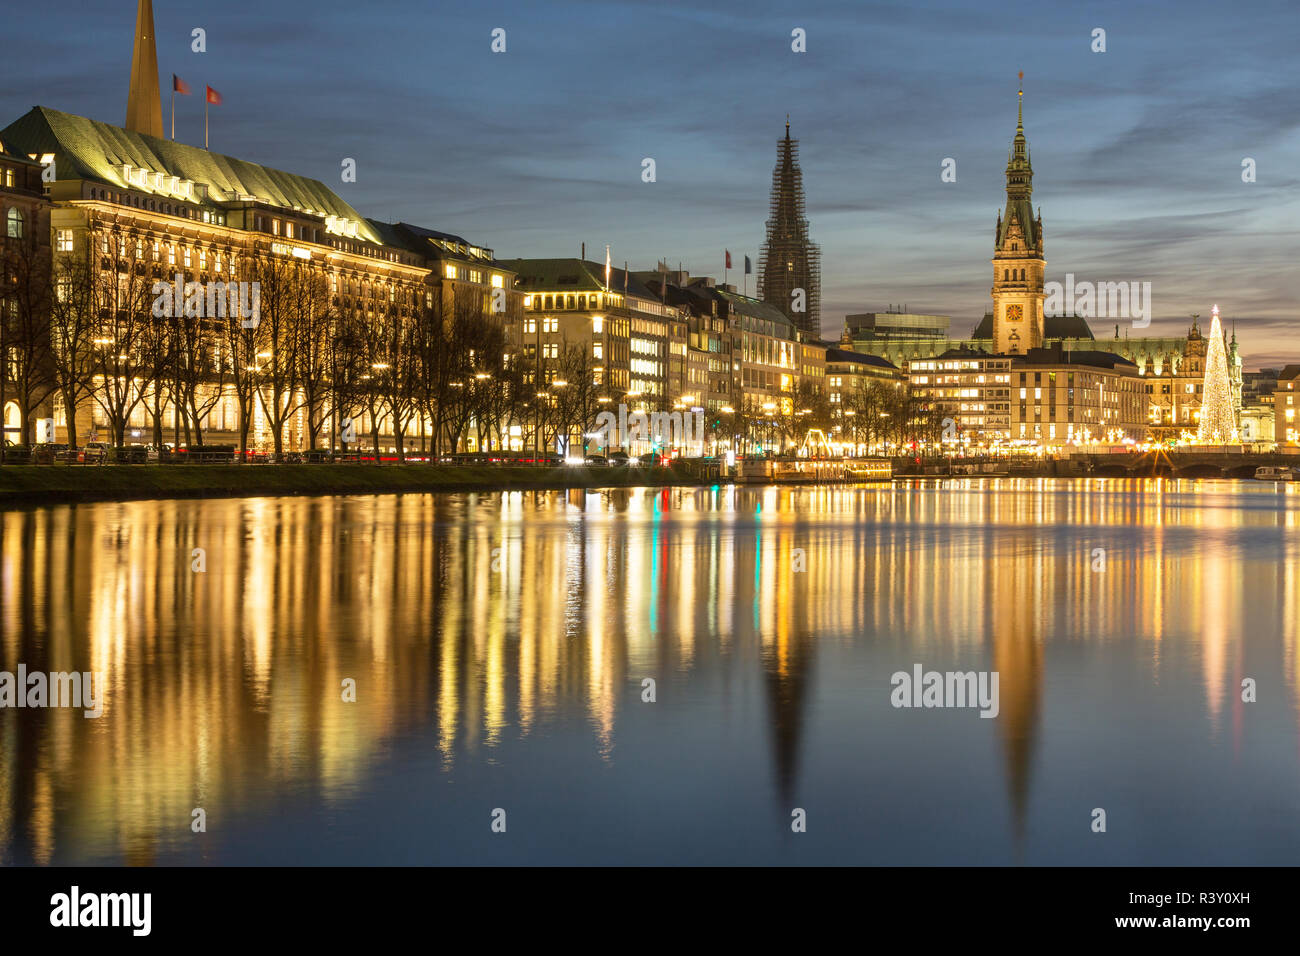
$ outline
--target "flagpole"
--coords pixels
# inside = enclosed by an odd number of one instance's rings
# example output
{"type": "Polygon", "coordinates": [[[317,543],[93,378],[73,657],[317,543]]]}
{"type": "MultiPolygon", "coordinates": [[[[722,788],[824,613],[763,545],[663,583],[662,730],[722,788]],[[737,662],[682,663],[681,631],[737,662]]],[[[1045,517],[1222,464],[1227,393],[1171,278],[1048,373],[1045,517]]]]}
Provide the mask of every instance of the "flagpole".
{"type": "Polygon", "coordinates": [[[173,82],[173,89],[171,95],[171,137],[174,142],[175,138],[175,76],[173,82]]]}
{"type": "Polygon", "coordinates": [[[205,150],[209,149],[208,124],[208,118],[209,98],[205,91],[205,150]]]}

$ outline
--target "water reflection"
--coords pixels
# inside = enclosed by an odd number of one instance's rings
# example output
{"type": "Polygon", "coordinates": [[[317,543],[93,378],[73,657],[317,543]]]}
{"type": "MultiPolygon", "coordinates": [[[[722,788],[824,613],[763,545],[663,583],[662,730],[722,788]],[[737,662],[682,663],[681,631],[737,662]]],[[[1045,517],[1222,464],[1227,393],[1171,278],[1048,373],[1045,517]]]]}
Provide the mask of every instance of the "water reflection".
{"type": "MultiPolygon", "coordinates": [[[[1213,774],[1217,759],[1266,763],[1277,780],[1296,780],[1300,494],[1267,486],[1158,481],[1059,482],[1001,480],[930,482],[866,488],[732,488],[102,504],[0,514],[0,669],[104,671],[108,687],[103,718],[89,721],[73,710],[0,710],[0,863],[239,861],[256,857],[238,842],[288,812],[304,820],[311,853],[289,838],[267,850],[286,863],[350,857],[331,842],[356,814],[371,820],[371,860],[397,859],[413,824],[383,798],[416,780],[479,795],[479,776],[500,767],[513,781],[543,790],[574,765],[593,788],[609,773],[625,802],[599,810],[581,792],[564,797],[645,859],[676,825],[663,788],[686,799],[687,780],[662,776],[674,760],[694,760],[683,773],[748,826],[811,802],[869,835],[849,811],[865,804],[906,833],[927,830],[950,797],[935,789],[938,766],[974,783],[975,814],[991,832],[981,847],[921,846],[925,861],[1027,860],[1047,851],[1070,779],[1123,779],[1146,801],[1213,774]],[[999,719],[890,709],[888,676],[917,662],[934,669],[999,671],[999,719]],[[1240,703],[1243,675],[1267,686],[1268,706],[1240,703]],[[193,839],[192,808],[205,807],[213,839],[193,839]],[[1143,784],[1144,759],[1182,759],[1143,784]],[[641,701],[645,677],[657,681],[657,712],[641,701]],[[1129,747],[1145,730],[1165,757],[1129,747]],[[618,829],[629,812],[639,814],[635,837],[618,829]],[[344,680],[356,680],[357,703],[342,701],[344,680]],[[195,549],[204,551],[206,571],[192,571],[195,549]],[[432,783],[418,761],[433,756],[432,783]]],[[[754,859],[781,859],[789,850],[776,838],[755,841],[754,859]]],[[[747,858],[719,836],[715,862],[747,858]]],[[[530,859],[563,862],[566,843],[558,842],[530,859]]],[[[1294,817],[1280,825],[1289,847],[1298,841],[1294,817]]],[[[819,858],[841,859],[831,837],[819,858]]]]}

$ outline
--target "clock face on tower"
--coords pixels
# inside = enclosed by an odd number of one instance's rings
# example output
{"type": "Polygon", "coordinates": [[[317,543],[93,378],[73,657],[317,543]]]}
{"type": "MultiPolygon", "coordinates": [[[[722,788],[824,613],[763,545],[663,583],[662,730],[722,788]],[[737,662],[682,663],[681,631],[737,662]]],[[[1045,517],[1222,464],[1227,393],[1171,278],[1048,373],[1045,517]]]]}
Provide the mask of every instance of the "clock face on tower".
{"type": "Polygon", "coordinates": [[[1023,319],[1023,307],[1018,304],[1011,304],[1006,306],[1005,313],[1006,320],[1014,322],[1023,319]]]}

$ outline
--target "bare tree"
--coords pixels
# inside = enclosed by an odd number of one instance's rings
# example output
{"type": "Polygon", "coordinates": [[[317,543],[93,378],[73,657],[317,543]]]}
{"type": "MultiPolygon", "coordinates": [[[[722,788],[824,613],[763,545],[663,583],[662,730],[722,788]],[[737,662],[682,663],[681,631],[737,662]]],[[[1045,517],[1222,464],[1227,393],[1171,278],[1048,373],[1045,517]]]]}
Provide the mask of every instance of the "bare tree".
{"type": "Polygon", "coordinates": [[[91,305],[97,319],[92,346],[92,367],[97,383],[91,394],[107,418],[114,446],[122,446],[131,416],[144,397],[141,378],[150,372],[144,354],[155,298],[140,244],[130,231],[116,225],[90,233],[101,268],[93,276],[91,305]]]}
{"type": "Polygon", "coordinates": [[[82,403],[92,395],[95,358],[93,341],[98,324],[94,304],[94,280],[88,251],[80,255],[71,253],[57,253],[54,262],[50,329],[54,375],[65,412],[68,443],[71,448],[78,448],[78,412],[82,403]]]}
{"type": "Polygon", "coordinates": [[[274,255],[267,250],[260,250],[247,261],[249,276],[259,287],[260,312],[254,338],[258,347],[251,367],[255,369],[255,391],[272,436],[274,451],[278,457],[284,453],[285,428],[302,406],[300,354],[303,342],[301,315],[304,284],[310,282],[309,268],[298,260],[274,255]]]}
{"type": "Polygon", "coordinates": [[[330,301],[330,295],[326,277],[316,274],[305,274],[298,290],[299,328],[301,339],[299,350],[299,376],[306,417],[307,448],[314,451],[326,417],[330,387],[332,348],[337,320],[330,301]]]}

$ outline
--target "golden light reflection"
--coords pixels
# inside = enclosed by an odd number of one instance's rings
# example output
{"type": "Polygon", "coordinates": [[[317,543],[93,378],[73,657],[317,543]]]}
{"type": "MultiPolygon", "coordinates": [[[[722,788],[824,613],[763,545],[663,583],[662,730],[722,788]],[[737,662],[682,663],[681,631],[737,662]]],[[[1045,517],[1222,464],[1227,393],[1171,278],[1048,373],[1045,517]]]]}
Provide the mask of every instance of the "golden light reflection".
{"type": "Polygon", "coordinates": [[[664,685],[716,674],[725,693],[741,693],[750,674],[765,695],[778,789],[787,794],[796,783],[808,703],[818,692],[817,660],[829,646],[869,651],[887,661],[984,662],[1001,674],[1000,740],[1013,815],[1022,822],[1031,790],[1036,732],[1051,695],[1045,684],[1046,651],[1129,642],[1157,685],[1168,667],[1192,663],[1202,682],[1207,733],[1217,733],[1226,694],[1236,694],[1248,640],[1276,641],[1292,709],[1300,676],[1300,495],[1211,482],[964,479],[864,487],[644,489],[478,495],[146,502],[0,513],[0,669],[97,670],[108,678],[104,717],[0,711],[0,862],[117,858],[149,862],[186,839],[191,808],[252,815],[289,793],[314,792],[335,805],[363,789],[394,738],[424,735],[445,772],[581,719],[593,753],[613,761],[627,707],[639,707],[644,676],[664,685]],[[194,548],[206,551],[206,571],[191,571],[194,548]],[[356,704],[341,699],[347,679],[357,682],[356,704]],[[1106,549],[1105,573],[1093,570],[1094,549],[1106,549]]]}

